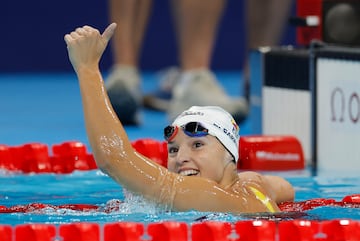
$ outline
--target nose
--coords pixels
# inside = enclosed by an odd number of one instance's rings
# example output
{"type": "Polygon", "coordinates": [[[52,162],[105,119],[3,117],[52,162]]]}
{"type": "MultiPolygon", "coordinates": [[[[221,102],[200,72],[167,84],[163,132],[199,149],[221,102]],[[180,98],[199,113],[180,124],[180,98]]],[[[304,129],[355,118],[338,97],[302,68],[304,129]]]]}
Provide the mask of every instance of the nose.
{"type": "Polygon", "coordinates": [[[183,147],[179,147],[176,157],[176,161],[177,165],[182,165],[184,163],[188,162],[190,159],[191,158],[190,151],[186,146],[181,146],[183,147]]]}

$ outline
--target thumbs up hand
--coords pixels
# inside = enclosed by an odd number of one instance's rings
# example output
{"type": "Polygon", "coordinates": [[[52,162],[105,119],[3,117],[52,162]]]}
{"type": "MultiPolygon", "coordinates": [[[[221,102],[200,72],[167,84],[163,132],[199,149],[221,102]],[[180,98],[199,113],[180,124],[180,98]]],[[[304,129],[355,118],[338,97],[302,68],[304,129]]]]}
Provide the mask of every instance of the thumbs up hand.
{"type": "Polygon", "coordinates": [[[68,53],[70,61],[72,64],[74,69],[77,73],[82,68],[93,68],[97,69],[99,64],[100,59],[109,41],[113,35],[116,28],[116,23],[112,23],[106,28],[102,34],[100,34],[99,30],[89,26],[85,26],[78,28],[74,31],[64,36],[64,39],[67,45],[68,53]]]}

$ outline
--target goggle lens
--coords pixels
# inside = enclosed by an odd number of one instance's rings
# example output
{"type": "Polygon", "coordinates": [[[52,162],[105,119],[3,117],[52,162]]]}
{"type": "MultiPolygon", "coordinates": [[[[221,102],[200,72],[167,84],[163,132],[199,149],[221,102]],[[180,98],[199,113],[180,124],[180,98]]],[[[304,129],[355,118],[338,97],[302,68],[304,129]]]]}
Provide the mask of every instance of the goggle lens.
{"type": "MultiPolygon", "coordinates": [[[[208,129],[207,129],[200,124],[202,123],[196,122],[190,122],[181,127],[185,134],[191,137],[199,137],[208,135],[208,129]]],[[[171,141],[176,135],[178,131],[178,127],[176,126],[166,126],[168,127],[164,128],[164,137],[166,141],[171,141]]]]}

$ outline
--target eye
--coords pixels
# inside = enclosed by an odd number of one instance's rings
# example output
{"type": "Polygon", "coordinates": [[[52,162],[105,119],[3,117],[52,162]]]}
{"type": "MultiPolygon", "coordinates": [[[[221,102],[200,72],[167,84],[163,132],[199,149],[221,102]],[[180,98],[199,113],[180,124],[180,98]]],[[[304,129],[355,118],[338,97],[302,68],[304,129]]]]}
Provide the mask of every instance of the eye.
{"type": "Polygon", "coordinates": [[[204,144],[200,141],[196,141],[193,143],[193,147],[196,148],[202,147],[204,144]]]}
{"type": "Polygon", "coordinates": [[[175,153],[179,150],[178,149],[177,147],[169,147],[168,149],[168,153],[172,154],[170,153],[175,153]]]}

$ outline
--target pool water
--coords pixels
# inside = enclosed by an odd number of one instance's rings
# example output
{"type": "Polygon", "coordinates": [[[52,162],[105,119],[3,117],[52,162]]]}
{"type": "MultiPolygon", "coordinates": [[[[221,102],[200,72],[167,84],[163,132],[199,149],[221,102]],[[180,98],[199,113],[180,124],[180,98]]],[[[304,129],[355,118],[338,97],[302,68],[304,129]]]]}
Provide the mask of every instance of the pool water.
{"type": "MultiPolygon", "coordinates": [[[[313,220],[324,220],[344,218],[360,220],[360,213],[358,208],[333,207],[327,206],[318,207],[301,214],[284,214],[280,216],[254,215],[249,216],[243,215],[234,215],[222,213],[207,213],[194,211],[182,212],[166,212],[152,203],[146,201],[139,197],[129,194],[110,178],[97,169],[92,171],[77,171],[71,174],[60,175],[56,174],[16,174],[3,171],[0,176],[0,196],[1,204],[7,207],[37,203],[54,205],[73,204],[90,204],[97,205],[99,209],[86,211],[74,210],[67,208],[53,208],[35,209],[27,213],[22,212],[6,213],[0,214],[0,223],[14,225],[28,223],[45,223],[58,224],[76,222],[90,222],[103,223],[123,221],[147,223],[161,221],[178,221],[190,223],[207,220],[226,221],[234,222],[240,220],[263,218],[273,220],[284,220],[298,218],[313,220]]],[[[282,175],[294,185],[296,192],[296,201],[300,201],[317,198],[335,199],[339,202],[345,195],[360,193],[360,178],[355,177],[351,178],[314,177],[305,175],[294,176],[284,172],[278,174],[282,175]]]]}

